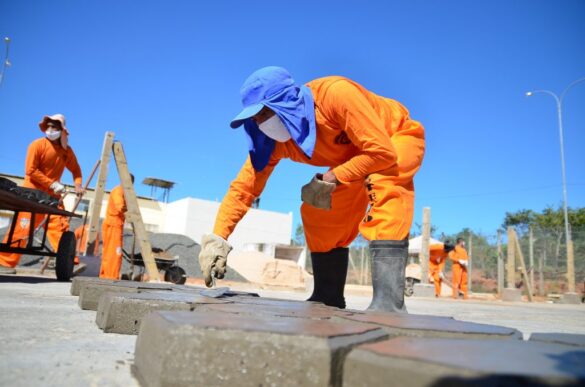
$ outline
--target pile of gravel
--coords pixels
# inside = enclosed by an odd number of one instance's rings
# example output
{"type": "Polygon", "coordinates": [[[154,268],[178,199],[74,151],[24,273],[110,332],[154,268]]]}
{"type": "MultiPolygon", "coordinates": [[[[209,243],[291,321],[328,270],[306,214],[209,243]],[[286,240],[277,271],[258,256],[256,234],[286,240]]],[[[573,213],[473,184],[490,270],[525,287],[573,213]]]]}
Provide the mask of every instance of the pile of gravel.
{"type": "MultiPolygon", "coordinates": [[[[178,257],[178,265],[186,271],[188,277],[197,278],[202,278],[202,274],[199,266],[198,257],[201,246],[190,238],[186,236],[178,234],[160,233],[153,233],[149,232],[148,234],[153,249],[160,249],[173,257],[178,257]]],[[[23,255],[18,266],[23,266],[33,268],[40,267],[44,258],[43,256],[23,255]]],[[[124,236],[124,251],[130,256],[132,251],[133,239],[133,234],[129,231],[125,231],[124,236]]],[[[246,282],[246,279],[233,269],[228,267],[225,277],[226,280],[242,282],[246,282]]],[[[82,224],[82,219],[72,218],[70,221],[70,230],[74,230],[82,224]]],[[[121,272],[125,273],[129,271],[130,265],[126,259],[123,259],[121,272]]],[[[0,239],[8,232],[9,227],[0,229],[0,239]]],[[[35,238],[42,239],[43,234],[42,230],[35,234],[35,238]]],[[[134,253],[140,253],[138,242],[136,242],[134,253]]],[[[139,272],[135,268],[135,273],[139,272]]]]}

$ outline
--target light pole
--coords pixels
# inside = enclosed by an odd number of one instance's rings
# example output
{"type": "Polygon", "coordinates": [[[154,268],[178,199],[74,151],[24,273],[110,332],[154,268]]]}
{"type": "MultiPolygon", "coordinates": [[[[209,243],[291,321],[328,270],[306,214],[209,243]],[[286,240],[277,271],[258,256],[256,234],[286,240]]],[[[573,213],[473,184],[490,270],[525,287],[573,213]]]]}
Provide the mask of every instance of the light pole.
{"type": "Polygon", "coordinates": [[[6,45],[5,58],[3,62],[1,71],[0,72],[0,87],[2,84],[2,82],[4,78],[4,75],[6,68],[11,66],[11,63],[9,59],[9,53],[10,41],[11,41],[9,37],[4,37],[4,41],[6,45]]]}
{"type": "Polygon", "coordinates": [[[569,226],[568,213],[567,196],[566,177],[564,151],[564,145],[562,119],[562,106],[563,100],[567,92],[574,86],[585,81],[585,77],[583,77],[574,81],[567,86],[559,96],[553,92],[546,90],[536,90],[527,92],[525,96],[531,96],[537,93],[543,93],[552,96],[555,100],[557,108],[560,142],[560,149],[562,173],[563,197],[563,204],[564,218],[566,237],[567,261],[567,271],[568,289],[569,293],[575,293],[575,286],[574,263],[572,240],[569,226]]]}

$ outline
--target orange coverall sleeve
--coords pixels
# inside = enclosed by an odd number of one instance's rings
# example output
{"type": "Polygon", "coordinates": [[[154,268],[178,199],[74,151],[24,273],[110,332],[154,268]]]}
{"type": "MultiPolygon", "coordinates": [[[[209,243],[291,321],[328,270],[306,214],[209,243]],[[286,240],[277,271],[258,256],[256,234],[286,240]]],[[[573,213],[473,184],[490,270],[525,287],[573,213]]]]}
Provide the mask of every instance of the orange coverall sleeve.
{"type": "Polygon", "coordinates": [[[333,172],[340,182],[347,183],[361,179],[372,173],[387,169],[396,165],[397,156],[389,135],[383,122],[361,90],[347,80],[339,80],[332,85],[325,96],[320,107],[329,111],[325,113],[337,120],[337,125],[343,130],[354,145],[360,149],[359,153],[344,163],[334,168],[333,172]]]}
{"type": "Polygon", "coordinates": [[[40,165],[44,151],[42,143],[38,142],[34,142],[29,145],[27,152],[25,164],[25,174],[29,176],[31,180],[36,186],[41,187],[44,191],[49,191],[49,186],[57,179],[53,179],[45,175],[40,169],[40,165]]]}
{"type": "Polygon", "coordinates": [[[113,210],[118,214],[123,215],[127,210],[126,204],[123,191],[124,190],[120,189],[118,190],[113,190],[110,195],[110,199],[112,203],[111,205],[113,210]]]}
{"type": "Polygon", "coordinates": [[[253,168],[249,155],[235,180],[231,183],[228,191],[222,201],[216,219],[213,233],[227,240],[235,228],[237,224],[244,216],[250,208],[254,199],[262,193],[268,179],[281,157],[277,156],[281,147],[277,143],[275,149],[266,167],[260,173],[253,168]]]}

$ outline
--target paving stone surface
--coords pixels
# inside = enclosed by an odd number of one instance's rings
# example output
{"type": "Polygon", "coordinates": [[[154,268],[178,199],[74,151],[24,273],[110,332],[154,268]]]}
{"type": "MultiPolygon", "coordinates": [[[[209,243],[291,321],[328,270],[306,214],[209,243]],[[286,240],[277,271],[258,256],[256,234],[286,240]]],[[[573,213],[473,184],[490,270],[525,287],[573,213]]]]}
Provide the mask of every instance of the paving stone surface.
{"type": "Polygon", "coordinates": [[[374,324],[381,327],[385,330],[392,336],[442,337],[461,338],[500,339],[522,339],[522,334],[518,330],[499,326],[459,321],[449,317],[394,313],[353,311],[353,313],[342,314],[337,312],[334,317],[335,321],[346,320],[370,324],[374,324]]]}
{"type": "Polygon", "coordinates": [[[223,304],[233,302],[226,298],[213,298],[205,297],[193,292],[189,293],[185,292],[154,291],[141,293],[104,293],[100,299],[96,315],[96,322],[99,328],[108,333],[115,333],[137,335],[143,318],[148,313],[155,311],[169,311],[178,310],[191,311],[195,310],[202,305],[213,304],[223,304]]]}
{"type": "Polygon", "coordinates": [[[71,286],[70,291],[71,295],[75,296],[79,296],[81,288],[87,284],[91,283],[95,283],[110,284],[117,282],[118,281],[112,280],[102,279],[95,277],[73,277],[71,281],[71,286]]]}
{"type": "Polygon", "coordinates": [[[512,340],[474,340],[431,338],[401,337],[370,344],[365,344],[353,349],[346,359],[343,372],[343,385],[348,387],[359,386],[398,386],[402,387],[439,386],[515,386],[527,385],[544,386],[551,385],[576,386],[585,384],[585,350],[563,345],[512,340]]]}
{"type": "Polygon", "coordinates": [[[88,310],[92,310],[96,311],[98,306],[99,300],[102,295],[107,292],[114,293],[140,293],[148,291],[173,291],[173,285],[161,283],[150,283],[127,281],[118,281],[113,283],[94,283],[90,282],[80,284],[80,293],[78,303],[81,309],[88,310]]]}
{"type": "Polygon", "coordinates": [[[300,301],[290,301],[273,299],[234,297],[233,299],[234,303],[230,304],[215,305],[213,304],[203,305],[199,310],[206,311],[229,313],[252,316],[258,315],[279,317],[302,318],[325,320],[331,319],[335,315],[349,315],[349,312],[317,303],[300,301]]]}
{"type": "MultiPolygon", "coordinates": [[[[535,341],[553,343],[584,347],[585,347],[585,335],[575,334],[551,333],[532,333],[529,339],[531,341],[535,341]]],[[[583,366],[585,367],[585,363],[583,366]]]]}
{"type": "Polygon", "coordinates": [[[344,356],[352,347],[359,344],[383,339],[388,336],[381,328],[348,322],[342,324],[329,321],[297,318],[275,318],[271,316],[240,316],[219,312],[155,312],[146,316],[142,323],[136,346],[134,372],[144,386],[268,386],[340,386],[344,356]]]}

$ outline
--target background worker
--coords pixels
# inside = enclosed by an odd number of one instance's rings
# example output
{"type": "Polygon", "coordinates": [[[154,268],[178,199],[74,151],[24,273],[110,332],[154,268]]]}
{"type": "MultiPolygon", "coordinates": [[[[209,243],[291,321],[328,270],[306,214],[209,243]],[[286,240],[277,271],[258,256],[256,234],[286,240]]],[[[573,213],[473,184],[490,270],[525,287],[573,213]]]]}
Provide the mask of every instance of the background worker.
{"type": "Polygon", "coordinates": [[[435,291],[435,295],[437,298],[440,297],[443,277],[444,268],[449,252],[454,249],[454,245],[448,241],[444,243],[438,243],[430,245],[429,264],[429,276],[432,280],[434,284],[435,291]]]}
{"type": "MultiPolygon", "coordinates": [[[[65,191],[65,187],[60,181],[65,168],[71,172],[73,177],[77,195],[82,195],[82,174],[74,152],[67,142],[69,134],[64,116],[60,114],[49,116],[44,116],[38,127],[46,136],[33,141],[28,147],[25,165],[25,176],[23,187],[33,188],[44,191],[56,198],[60,198],[65,191]]],[[[36,229],[43,220],[44,216],[36,216],[34,224],[31,224],[31,213],[20,213],[17,220],[17,225],[14,232],[12,247],[26,247],[30,227],[36,229]]],[[[48,226],[47,237],[53,251],[57,251],[61,235],[69,229],[69,221],[67,217],[55,215],[51,215],[48,226]]],[[[21,254],[15,253],[0,253],[0,273],[15,273],[14,267],[19,263],[21,254]]],[[[3,243],[7,242],[8,234],[6,234],[3,243]]]]}
{"type": "Polygon", "coordinates": [[[232,129],[243,125],[249,141],[249,156],[224,198],[217,215],[213,233],[202,238],[202,248],[199,259],[207,286],[211,286],[213,275],[223,279],[230,246],[227,239],[251,206],[254,199],[260,196],[271,173],[281,159],[291,159],[296,162],[329,168],[324,174],[317,174],[301,191],[302,204],[301,212],[307,244],[310,250],[314,274],[314,290],[310,300],[341,308],[345,308],[344,289],[348,265],[348,246],[360,232],[370,243],[374,297],[369,309],[405,312],[404,299],[404,275],[408,251],[408,237],[413,215],[414,193],[413,177],[421,165],[424,153],[424,129],[420,123],[410,119],[407,109],[396,101],[376,95],[354,81],[338,76],[319,78],[299,87],[285,69],[278,67],[268,67],[255,71],[244,83],[240,91],[244,108],[231,122],[232,129]]]}
{"type": "MultiPolygon", "coordinates": [[[[103,244],[102,251],[102,258],[99,277],[109,279],[119,279],[122,260],[123,236],[123,231],[125,220],[125,214],[127,210],[123,187],[120,184],[111,191],[109,196],[105,219],[102,226],[102,240],[103,244]]],[[[131,173],[131,180],[134,184],[134,177],[131,173]]]]}
{"type": "Polygon", "coordinates": [[[463,292],[464,299],[468,299],[468,290],[467,286],[468,278],[468,274],[467,270],[469,258],[465,246],[464,238],[458,238],[454,250],[449,253],[449,257],[453,262],[452,268],[453,286],[453,298],[458,298],[459,291],[463,292]]]}

